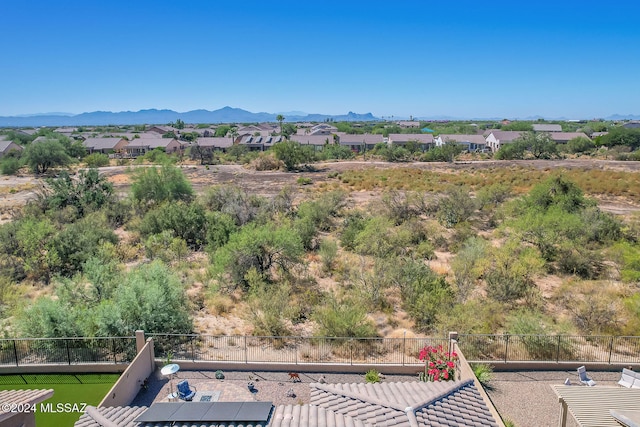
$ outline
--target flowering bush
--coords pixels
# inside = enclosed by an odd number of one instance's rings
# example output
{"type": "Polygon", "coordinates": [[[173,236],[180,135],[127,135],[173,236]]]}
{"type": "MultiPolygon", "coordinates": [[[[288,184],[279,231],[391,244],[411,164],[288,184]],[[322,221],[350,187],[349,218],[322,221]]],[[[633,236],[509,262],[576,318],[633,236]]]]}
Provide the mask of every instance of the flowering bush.
{"type": "Polygon", "coordinates": [[[425,363],[425,367],[424,372],[419,372],[419,379],[422,381],[446,381],[455,379],[455,372],[458,356],[456,352],[446,352],[442,345],[436,346],[426,346],[419,352],[419,359],[425,363]]]}

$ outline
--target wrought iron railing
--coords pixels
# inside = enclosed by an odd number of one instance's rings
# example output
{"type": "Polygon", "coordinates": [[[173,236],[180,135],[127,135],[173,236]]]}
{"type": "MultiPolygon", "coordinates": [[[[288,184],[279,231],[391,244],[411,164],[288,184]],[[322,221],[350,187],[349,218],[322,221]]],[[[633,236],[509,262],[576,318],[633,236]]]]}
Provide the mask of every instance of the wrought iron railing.
{"type": "MultiPolygon", "coordinates": [[[[420,365],[419,352],[426,345],[448,345],[448,339],[442,337],[420,338],[364,338],[224,336],[167,334],[146,334],[153,337],[156,359],[164,360],[220,361],[246,363],[335,364],[420,365]]],[[[640,336],[512,335],[494,334],[489,335],[458,335],[458,345],[467,360],[492,363],[503,362],[565,362],[623,364],[640,364],[640,336]]],[[[0,340],[0,366],[16,366],[46,364],[79,364],[128,363],[135,357],[136,347],[135,337],[108,337],[104,338],[28,338],[0,340]]]]}
{"type": "Polygon", "coordinates": [[[46,364],[66,364],[70,365],[85,364],[110,363],[116,364],[130,362],[135,357],[136,351],[135,337],[81,338],[30,338],[0,339],[0,366],[16,366],[46,364]]]}

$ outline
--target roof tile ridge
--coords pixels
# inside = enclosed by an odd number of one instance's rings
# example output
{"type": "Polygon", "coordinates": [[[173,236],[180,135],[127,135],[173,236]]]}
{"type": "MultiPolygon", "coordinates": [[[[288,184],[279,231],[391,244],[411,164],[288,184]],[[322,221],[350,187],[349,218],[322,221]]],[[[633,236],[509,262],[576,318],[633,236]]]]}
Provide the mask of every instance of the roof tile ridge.
{"type": "Polygon", "coordinates": [[[359,393],[340,389],[339,389],[327,384],[313,383],[309,385],[320,390],[330,393],[337,394],[353,399],[377,405],[387,408],[395,409],[404,413],[406,408],[401,405],[399,405],[373,397],[363,395],[359,393]]]}
{"type": "Polygon", "coordinates": [[[441,399],[469,385],[474,385],[473,379],[468,379],[466,380],[462,380],[459,382],[453,382],[453,385],[449,387],[437,394],[427,399],[418,402],[404,409],[405,412],[411,411],[413,412],[441,399]]]}

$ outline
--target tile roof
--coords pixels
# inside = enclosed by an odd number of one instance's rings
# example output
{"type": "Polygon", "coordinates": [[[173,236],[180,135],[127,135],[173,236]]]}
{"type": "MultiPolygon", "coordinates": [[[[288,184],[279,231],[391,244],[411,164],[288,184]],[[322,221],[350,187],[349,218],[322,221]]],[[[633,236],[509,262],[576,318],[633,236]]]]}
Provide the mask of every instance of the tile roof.
{"type": "Polygon", "coordinates": [[[123,138],[119,137],[114,138],[88,138],[82,142],[85,147],[95,150],[114,149],[115,147],[123,138]]]}
{"type": "Polygon", "coordinates": [[[561,125],[557,124],[533,124],[532,127],[534,131],[541,132],[560,132],[563,130],[562,129],[561,125]]]}
{"type": "Polygon", "coordinates": [[[25,405],[27,404],[34,405],[52,397],[54,393],[54,389],[28,389],[24,390],[4,390],[0,391],[0,401],[3,405],[0,409],[0,425],[4,425],[3,421],[13,417],[17,413],[6,410],[7,404],[10,409],[11,404],[20,405],[25,405]]]}
{"type": "Polygon", "coordinates": [[[485,138],[481,135],[475,134],[468,134],[464,135],[460,134],[441,134],[439,136],[443,142],[449,141],[464,142],[469,142],[479,144],[485,144],[486,142],[485,138]]]}
{"type": "Polygon", "coordinates": [[[271,419],[270,427],[307,427],[311,426],[360,427],[372,427],[371,425],[360,420],[349,417],[315,405],[278,405],[271,419]]]}
{"type": "Polygon", "coordinates": [[[512,141],[520,137],[524,132],[518,131],[498,131],[494,130],[490,133],[492,133],[496,139],[503,142],[508,141],[512,141]]]}
{"type": "Polygon", "coordinates": [[[145,407],[132,406],[126,406],[124,407],[102,407],[98,408],[92,407],[87,407],[87,410],[74,425],[74,427],[104,427],[104,419],[120,427],[137,427],[138,423],[133,421],[149,408],[145,407]]]}
{"type": "Polygon", "coordinates": [[[17,150],[21,150],[24,148],[23,147],[8,140],[4,140],[0,139],[0,153],[3,153],[9,149],[9,148],[17,150]]]}
{"type": "Polygon", "coordinates": [[[212,147],[225,148],[229,147],[233,145],[233,139],[226,137],[201,137],[197,139],[196,144],[202,147],[212,147]]]}
{"type": "Polygon", "coordinates": [[[582,132],[552,132],[551,131],[550,136],[554,141],[568,141],[574,138],[581,137],[588,139],[590,138],[584,133],[582,132]]]}
{"type": "MultiPolygon", "coordinates": [[[[405,427],[448,425],[465,426],[498,426],[472,380],[440,382],[411,382],[368,384],[357,383],[349,384],[311,384],[311,404],[356,419],[366,424],[405,427]]],[[[312,421],[307,425],[315,425],[312,421]]]]}
{"type": "Polygon", "coordinates": [[[308,134],[310,135],[293,135],[289,138],[293,141],[296,141],[303,145],[318,145],[322,146],[328,143],[333,143],[333,136],[329,135],[314,135],[308,134]]]}
{"type": "Polygon", "coordinates": [[[389,141],[398,143],[407,142],[411,140],[414,140],[424,144],[434,143],[434,138],[432,134],[389,134],[389,141]]]}

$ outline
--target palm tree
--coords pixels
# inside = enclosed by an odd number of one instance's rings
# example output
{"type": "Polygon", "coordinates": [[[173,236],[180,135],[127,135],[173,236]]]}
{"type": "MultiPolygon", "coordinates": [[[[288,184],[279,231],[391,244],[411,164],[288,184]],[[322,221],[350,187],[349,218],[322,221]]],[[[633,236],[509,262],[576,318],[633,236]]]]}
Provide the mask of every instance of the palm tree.
{"type": "Polygon", "coordinates": [[[285,118],[282,114],[278,114],[276,118],[276,119],[279,123],[280,127],[280,131],[281,137],[283,134],[283,128],[282,124],[285,119],[285,118]]]}

